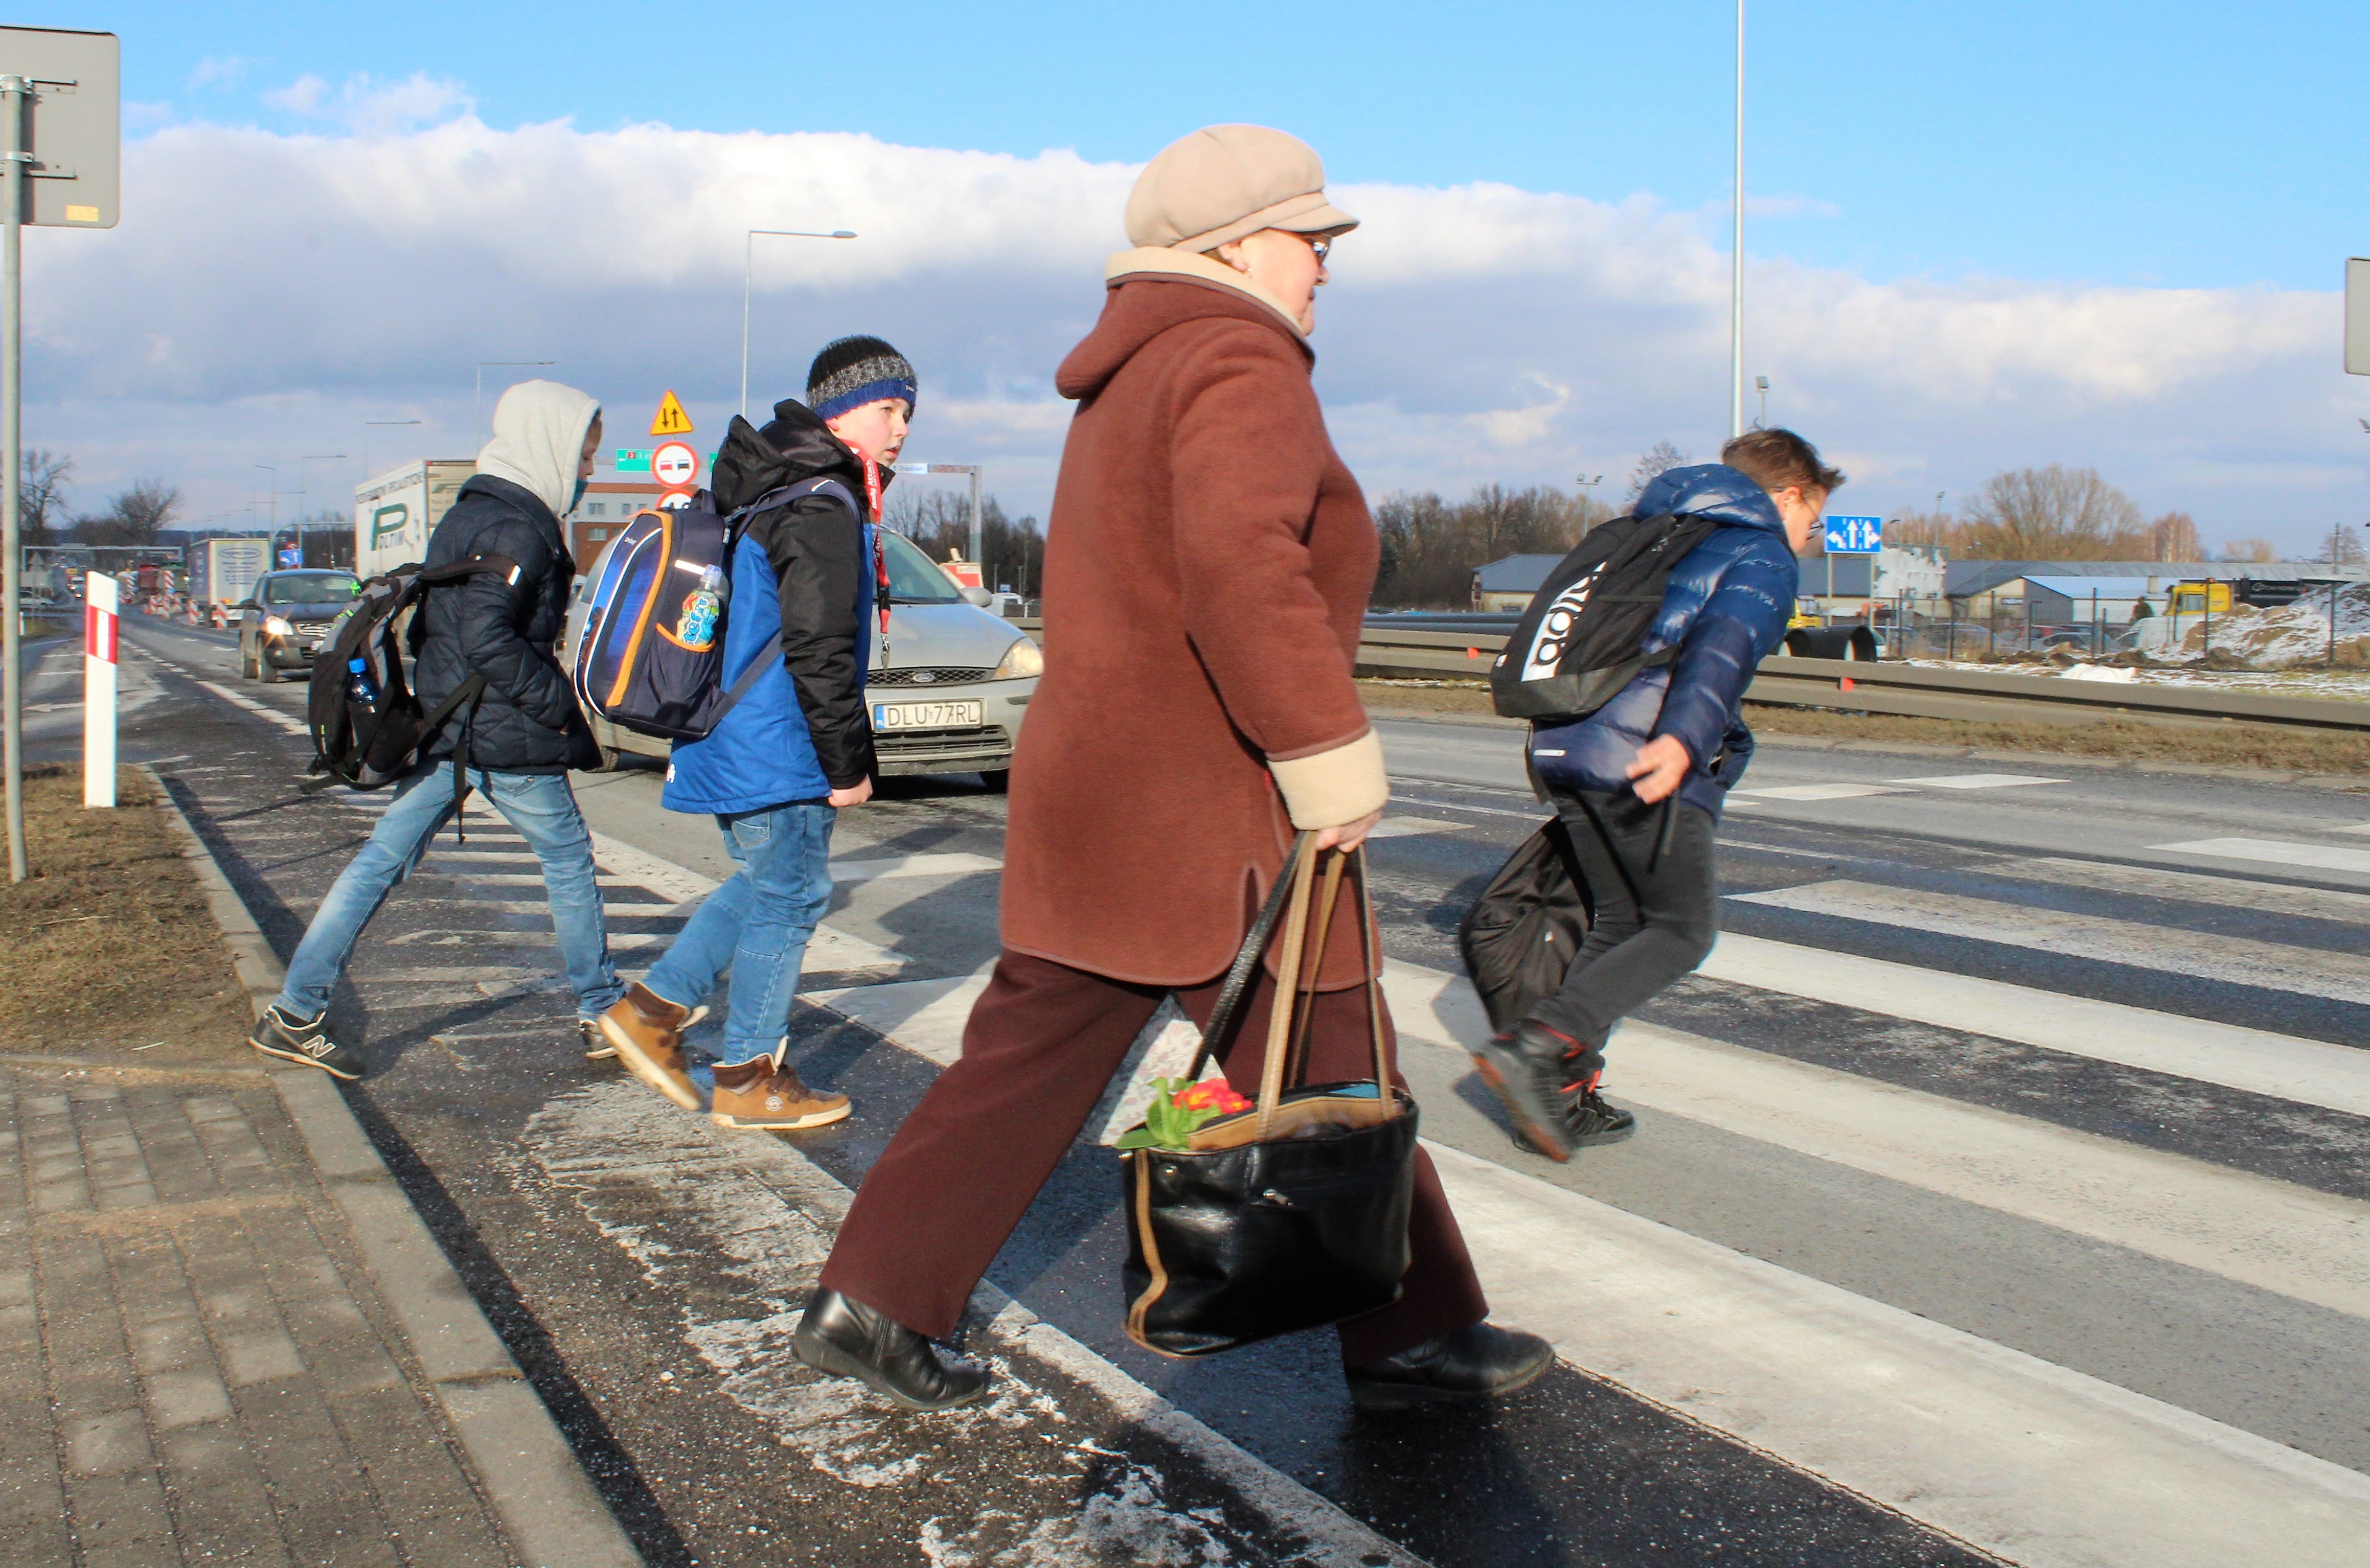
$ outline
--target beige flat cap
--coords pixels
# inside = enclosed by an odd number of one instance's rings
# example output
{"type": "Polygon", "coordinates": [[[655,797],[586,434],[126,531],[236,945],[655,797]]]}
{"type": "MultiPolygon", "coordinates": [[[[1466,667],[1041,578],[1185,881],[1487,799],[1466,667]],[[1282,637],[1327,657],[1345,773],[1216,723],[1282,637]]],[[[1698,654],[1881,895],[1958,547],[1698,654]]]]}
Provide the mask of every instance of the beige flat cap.
{"type": "Polygon", "coordinates": [[[1203,128],[1176,142],[1152,159],[1133,186],[1124,216],[1130,244],[1202,253],[1267,227],[1306,234],[1337,235],[1356,227],[1358,221],[1326,201],[1322,161],[1310,146],[1288,133],[1258,125],[1230,124],[1203,128]]]}

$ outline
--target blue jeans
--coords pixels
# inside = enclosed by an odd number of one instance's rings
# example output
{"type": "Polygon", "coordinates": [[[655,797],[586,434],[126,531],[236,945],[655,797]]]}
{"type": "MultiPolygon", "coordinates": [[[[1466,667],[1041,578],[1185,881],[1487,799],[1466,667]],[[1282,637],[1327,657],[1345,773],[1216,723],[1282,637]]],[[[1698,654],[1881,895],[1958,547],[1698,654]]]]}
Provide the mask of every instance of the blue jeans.
{"type": "Polygon", "coordinates": [[[703,1002],[728,965],[732,972],[721,1063],[734,1066],[773,1052],[783,1039],[807,944],[829,905],[833,887],[828,853],[837,811],[827,805],[810,801],[716,817],[731,855],[740,865],[734,876],[705,898],[642,984],[663,1000],[689,1008],[703,1002]]]}
{"type": "MultiPolygon", "coordinates": [[[[297,1018],[319,1016],[361,934],[391,891],[415,869],[435,834],[453,816],[453,764],[445,761],[402,780],[369,841],[339,876],[318,909],[290,964],[278,1006],[297,1018]]],[[[608,947],[589,834],[564,774],[528,774],[471,769],[468,781],[519,830],[541,863],[553,923],[581,1019],[595,1019],[624,994],[608,947]]]]}

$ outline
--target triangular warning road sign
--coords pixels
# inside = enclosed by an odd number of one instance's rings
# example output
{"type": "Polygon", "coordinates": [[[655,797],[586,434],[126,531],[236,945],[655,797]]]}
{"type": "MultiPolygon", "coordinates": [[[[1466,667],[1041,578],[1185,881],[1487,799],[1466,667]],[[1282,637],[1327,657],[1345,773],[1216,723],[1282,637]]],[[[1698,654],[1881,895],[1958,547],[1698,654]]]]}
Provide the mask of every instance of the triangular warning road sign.
{"type": "Polygon", "coordinates": [[[694,425],[675,394],[670,389],[665,394],[650,429],[651,436],[685,435],[693,432],[694,425]]]}

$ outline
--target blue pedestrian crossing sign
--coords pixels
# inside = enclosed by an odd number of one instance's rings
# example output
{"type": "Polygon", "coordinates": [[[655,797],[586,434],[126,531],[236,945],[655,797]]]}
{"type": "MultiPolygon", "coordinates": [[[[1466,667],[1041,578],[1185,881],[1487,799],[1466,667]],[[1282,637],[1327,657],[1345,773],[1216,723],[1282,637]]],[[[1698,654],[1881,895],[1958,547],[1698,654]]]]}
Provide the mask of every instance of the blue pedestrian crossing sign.
{"type": "Polygon", "coordinates": [[[1882,519],[1875,516],[1844,516],[1829,515],[1824,520],[1824,551],[1829,554],[1876,554],[1881,547],[1882,519]]]}

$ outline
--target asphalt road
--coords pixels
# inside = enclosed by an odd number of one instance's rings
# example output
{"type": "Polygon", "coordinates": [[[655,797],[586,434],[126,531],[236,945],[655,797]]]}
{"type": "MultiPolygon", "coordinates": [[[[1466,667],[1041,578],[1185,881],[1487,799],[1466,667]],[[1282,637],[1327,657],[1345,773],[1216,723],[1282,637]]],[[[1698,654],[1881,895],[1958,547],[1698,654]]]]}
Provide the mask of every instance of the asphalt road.
{"type": "MultiPolygon", "coordinates": [[[[1607,1093],[1639,1109],[1640,1136],[1559,1168],[1514,1150],[1459,1050],[1474,1015],[1449,976],[1461,909],[1541,815],[1524,784],[1515,731],[1477,723],[1386,722],[1395,805],[1373,852],[1404,1064],[1501,1315],[1554,1335],[1564,1364],[1501,1408],[1382,1422],[1352,1416],[1322,1333],[1187,1366],[1136,1352],[1118,1332],[1120,1234],[1108,1156],[1082,1140],[991,1276],[1026,1308],[1398,1549],[1436,1563],[2353,1562],[2370,1508],[2370,797],[2215,779],[1765,746],[1722,827],[1723,944],[1615,1040],[1607,1093]]],[[[780,1316],[812,1265],[837,1184],[854,1185],[951,1047],[994,941],[1003,800],[958,779],[898,781],[839,824],[843,885],[793,1024],[803,1071],[857,1097],[850,1122],[790,1141],[719,1139],[566,1051],[534,867],[489,818],[463,849],[447,837],[373,926],[334,1019],[374,1062],[355,1102],[653,1562],[1283,1562],[1276,1527],[1239,1475],[1135,1426],[1066,1368],[1009,1355],[1023,1396],[955,1441],[784,1370],[780,1316]],[[1068,1468],[1012,1469],[1011,1455],[1059,1450],[1068,1468]],[[1076,1521],[1100,1508],[1114,1533],[1087,1539],[1076,1521]]],[[[127,620],[125,758],[155,758],[283,950],[373,817],[373,797],[295,795],[302,688],[239,682],[228,635],[127,620]]],[[[613,932],[629,973],[648,964],[701,880],[730,874],[712,828],[661,809],[654,770],[577,779],[612,885],[613,932]]],[[[72,745],[72,659],[52,656],[31,692],[35,756],[72,745]]]]}

